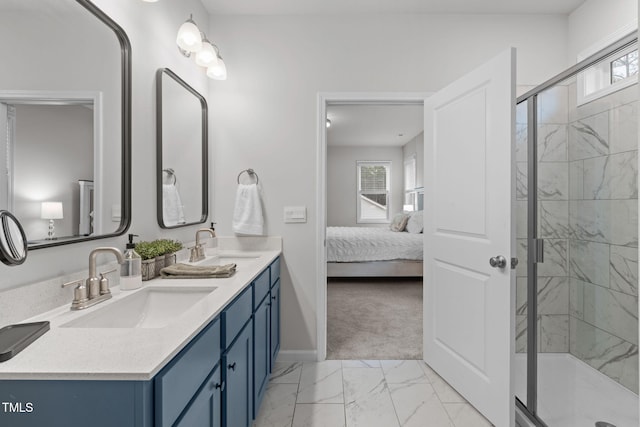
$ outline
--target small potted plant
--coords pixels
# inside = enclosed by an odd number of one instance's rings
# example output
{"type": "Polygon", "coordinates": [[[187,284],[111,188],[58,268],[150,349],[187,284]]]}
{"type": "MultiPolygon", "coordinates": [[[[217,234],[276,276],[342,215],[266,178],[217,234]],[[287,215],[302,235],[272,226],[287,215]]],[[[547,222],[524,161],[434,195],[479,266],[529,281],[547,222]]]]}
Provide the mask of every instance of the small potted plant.
{"type": "MultiPolygon", "coordinates": [[[[135,250],[141,257],[142,259],[142,280],[144,281],[152,279],[156,276],[156,260],[158,256],[158,246],[153,242],[149,242],[144,241],[136,243],[135,250]]],[[[164,268],[164,261],[163,264],[160,268],[164,268]]]]}

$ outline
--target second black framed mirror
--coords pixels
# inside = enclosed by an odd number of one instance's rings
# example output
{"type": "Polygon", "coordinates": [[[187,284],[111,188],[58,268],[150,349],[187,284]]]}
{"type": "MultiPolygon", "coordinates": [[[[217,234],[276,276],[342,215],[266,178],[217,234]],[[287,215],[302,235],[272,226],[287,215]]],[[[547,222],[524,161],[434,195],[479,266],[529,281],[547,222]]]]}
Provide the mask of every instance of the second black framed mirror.
{"type": "Polygon", "coordinates": [[[168,68],[160,68],[156,75],[157,109],[157,221],[162,228],[175,228],[206,222],[208,215],[208,132],[207,117],[208,111],[206,99],[187,83],[168,68]]]}

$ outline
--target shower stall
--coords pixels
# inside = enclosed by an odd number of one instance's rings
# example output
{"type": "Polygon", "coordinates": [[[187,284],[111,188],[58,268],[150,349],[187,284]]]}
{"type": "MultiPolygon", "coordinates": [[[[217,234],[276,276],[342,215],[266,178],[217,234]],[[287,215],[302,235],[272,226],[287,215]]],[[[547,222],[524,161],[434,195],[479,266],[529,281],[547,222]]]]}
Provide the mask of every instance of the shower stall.
{"type": "Polygon", "coordinates": [[[633,33],[542,85],[528,91],[518,98],[516,128],[517,194],[517,241],[518,255],[516,301],[516,393],[519,425],[558,427],[635,427],[639,425],[638,412],[638,100],[640,92],[637,85],[638,59],[637,36],[633,33]]]}

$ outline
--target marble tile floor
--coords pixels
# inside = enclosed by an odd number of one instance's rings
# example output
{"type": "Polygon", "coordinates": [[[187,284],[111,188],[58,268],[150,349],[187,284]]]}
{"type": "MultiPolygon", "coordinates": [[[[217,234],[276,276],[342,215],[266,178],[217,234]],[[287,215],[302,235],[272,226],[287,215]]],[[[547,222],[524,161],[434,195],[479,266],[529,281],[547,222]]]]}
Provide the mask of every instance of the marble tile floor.
{"type": "Polygon", "coordinates": [[[254,423],[254,427],[483,427],[492,425],[423,361],[413,360],[328,360],[321,362],[276,362],[260,411],[254,423]]]}

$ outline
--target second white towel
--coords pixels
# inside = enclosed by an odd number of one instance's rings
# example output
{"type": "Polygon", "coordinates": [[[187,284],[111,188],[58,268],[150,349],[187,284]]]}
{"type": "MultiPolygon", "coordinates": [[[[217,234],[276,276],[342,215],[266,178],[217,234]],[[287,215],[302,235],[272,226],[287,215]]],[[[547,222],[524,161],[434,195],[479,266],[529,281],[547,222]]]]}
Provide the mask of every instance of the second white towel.
{"type": "Polygon", "coordinates": [[[239,184],[237,190],[232,225],[232,229],[235,233],[251,235],[263,235],[264,229],[264,223],[260,198],[259,191],[257,184],[239,184]]]}
{"type": "Polygon", "coordinates": [[[172,184],[163,184],[163,215],[164,225],[168,226],[172,226],[181,224],[185,224],[185,220],[182,202],[178,190],[176,186],[172,184]]]}

